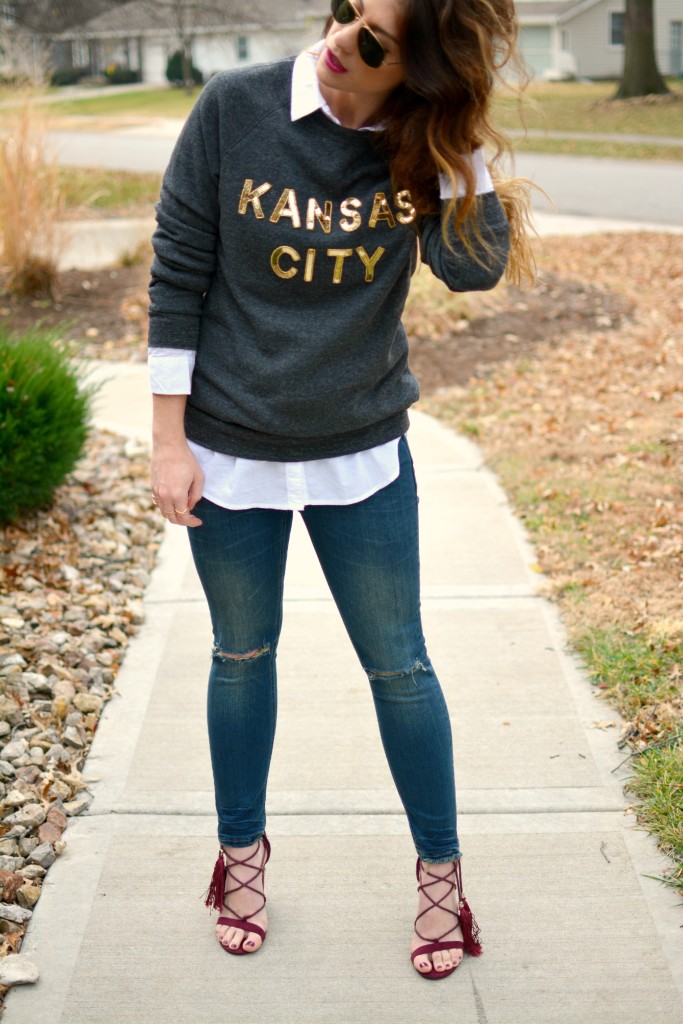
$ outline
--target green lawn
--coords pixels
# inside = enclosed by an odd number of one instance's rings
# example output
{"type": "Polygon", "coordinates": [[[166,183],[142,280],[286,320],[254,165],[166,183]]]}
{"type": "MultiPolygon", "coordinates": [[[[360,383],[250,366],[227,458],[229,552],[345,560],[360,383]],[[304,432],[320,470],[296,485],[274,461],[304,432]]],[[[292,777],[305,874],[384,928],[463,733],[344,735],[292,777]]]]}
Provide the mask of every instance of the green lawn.
{"type": "MultiPolygon", "coordinates": [[[[638,100],[607,102],[616,90],[615,82],[584,83],[580,82],[546,83],[532,83],[526,91],[521,110],[515,97],[499,95],[494,106],[494,121],[501,129],[525,127],[550,131],[578,131],[621,134],[626,133],[683,137],[683,80],[671,80],[667,83],[673,91],[675,99],[645,98],[638,100]]],[[[528,140],[532,146],[537,140],[528,140]]]]}
{"type": "Polygon", "coordinates": [[[120,116],[185,118],[191,109],[199,94],[199,89],[189,95],[182,89],[161,87],[157,89],[140,92],[116,92],[110,88],[101,96],[89,99],[65,100],[59,103],[51,103],[48,108],[59,116],[75,115],[82,116],[120,116]]]}
{"type": "Polygon", "coordinates": [[[60,167],[58,172],[60,185],[64,193],[67,209],[70,215],[77,216],[87,210],[104,215],[132,216],[138,214],[150,213],[159,196],[161,175],[92,168],[60,167]]]}
{"type": "Polygon", "coordinates": [[[513,147],[515,151],[602,157],[617,159],[630,159],[676,161],[683,161],[683,146],[667,146],[652,144],[614,142],[585,140],[535,138],[513,139],[513,147]]]}

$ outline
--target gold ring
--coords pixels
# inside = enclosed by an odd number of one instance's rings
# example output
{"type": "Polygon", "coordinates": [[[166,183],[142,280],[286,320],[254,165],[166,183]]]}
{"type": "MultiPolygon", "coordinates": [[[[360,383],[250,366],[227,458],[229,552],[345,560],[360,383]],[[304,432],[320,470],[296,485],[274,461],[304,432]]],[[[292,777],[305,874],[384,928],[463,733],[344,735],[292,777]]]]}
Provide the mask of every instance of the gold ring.
{"type": "Polygon", "coordinates": [[[184,515],[188,513],[189,511],[189,506],[184,510],[178,510],[174,507],[173,512],[177,515],[184,515]]]}

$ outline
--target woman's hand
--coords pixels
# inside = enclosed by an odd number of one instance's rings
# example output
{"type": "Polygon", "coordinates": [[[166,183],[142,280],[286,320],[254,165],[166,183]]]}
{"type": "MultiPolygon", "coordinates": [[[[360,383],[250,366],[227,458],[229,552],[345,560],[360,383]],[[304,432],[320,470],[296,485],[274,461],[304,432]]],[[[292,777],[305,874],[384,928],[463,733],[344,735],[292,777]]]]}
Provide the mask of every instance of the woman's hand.
{"type": "Polygon", "coordinates": [[[167,520],[173,524],[194,527],[201,525],[203,521],[190,513],[203,494],[204,475],[186,440],[183,423],[187,395],[154,395],[153,397],[153,428],[152,489],[155,503],[167,520]]]}
{"type": "Polygon", "coordinates": [[[193,527],[201,525],[202,520],[192,514],[192,510],[203,494],[204,476],[186,441],[169,443],[155,442],[152,459],[152,489],[155,502],[166,519],[173,524],[193,527]]]}

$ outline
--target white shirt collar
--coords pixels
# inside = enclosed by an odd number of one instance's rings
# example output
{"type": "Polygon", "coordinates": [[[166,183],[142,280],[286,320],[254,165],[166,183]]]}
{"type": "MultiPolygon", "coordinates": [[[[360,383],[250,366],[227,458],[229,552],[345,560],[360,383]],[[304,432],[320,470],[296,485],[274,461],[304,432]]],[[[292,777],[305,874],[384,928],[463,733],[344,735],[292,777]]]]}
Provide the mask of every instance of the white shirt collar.
{"type": "MultiPolygon", "coordinates": [[[[319,55],[325,43],[321,41],[301,52],[297,57],[293,66],[291,100],[291,118],[293,122],[320,110],[331,120],[337,124],[342,124],[334,115],[325,101],[320,90],[318,78],[315,70],[319,55]]],[[[377,131],[379,126],[369,126],[359,130],[377,131]]]]}

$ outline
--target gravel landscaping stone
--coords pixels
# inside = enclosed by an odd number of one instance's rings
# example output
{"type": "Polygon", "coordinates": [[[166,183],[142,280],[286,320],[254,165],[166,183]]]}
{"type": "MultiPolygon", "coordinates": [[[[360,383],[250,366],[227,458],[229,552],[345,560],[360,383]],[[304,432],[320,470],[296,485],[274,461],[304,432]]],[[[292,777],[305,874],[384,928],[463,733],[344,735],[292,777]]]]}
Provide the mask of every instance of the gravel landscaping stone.
{"type": "Polygon", "coordinates": [[[32,911],[12,904],[0,903],[0,918],[17,923],[26,923],[32,917],[32,911]]]}
{"type": "Polygon", "coordinates": [[[30,803],[25,805],[17,811],[9,815],[4,819],[4,823],[8,825],[23,825],[31,828],[40,826],[46,819],[46,812],[41,804],[30,803]]]}
{"type": "Polygon", "coordinates": [[[36,847],[27,859],[29,864],[35,864],[44,868],[49,868],[56,859],[56,852],[52,845],[48,842],[44,842],[36,847]]]}
{"type": "Polygon", "coordinates": [[[39,971],[36,965],[25,956],[20,954],[10,954],[0,961],[0,985],[9,987],[22,984],[31,984],[37,982],[39,975],[39,971]]]}
{"type": "MultiPolygon", "coordinates": [[[[92,431],[86,455],[57,494],[51,509],[0,531],[0,586],[0,973],[9,964],[31,963],[15,954],[49,868],[64,848],[69,819],[86,811],[93,800],[81,773],[101,712],[109,699],[126,649],[144,619],[142,600],[162,537],[163,523],[152,503],[148,477],[148,452],[145,446],[106,432],[92,431]]],[[[0,974],[0,985],[20,984],[0,974]]],[[[36,980],[32,965],[25,980],[36,980]]]]}

